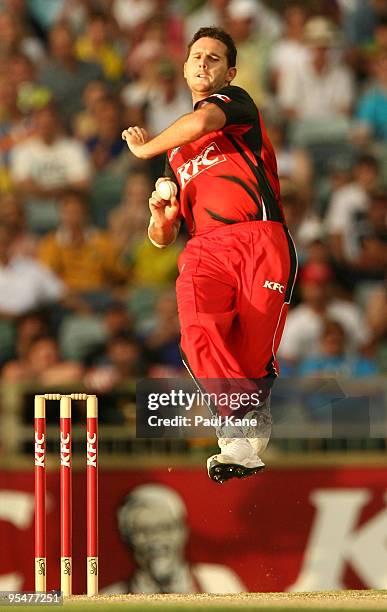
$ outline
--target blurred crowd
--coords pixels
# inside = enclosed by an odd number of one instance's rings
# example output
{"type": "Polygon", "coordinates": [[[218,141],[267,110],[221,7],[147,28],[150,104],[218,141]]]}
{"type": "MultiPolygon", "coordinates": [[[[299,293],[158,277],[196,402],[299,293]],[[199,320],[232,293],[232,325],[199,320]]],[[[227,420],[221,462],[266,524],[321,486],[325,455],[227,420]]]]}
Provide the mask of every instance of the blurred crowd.
{"type": "Polygon", "coordinates": [[[2,381],[39,383],[46,386],[78,382],[99,393],[131,377],[183,375],[178,348],[179,330],[174,292],[178,256],[187,238],[185,231],[172,247],[160,251],[147,241],[148,199],[155,179],[162,174],[163,160],[139,161],[132,156],[121,138],[121,130],[130,125],[141,125],[154,135],[192,108],[182,75],[187,43],[199,26],[222,25],[233,35],[238,48],[238,75],[233,83],[247,89],[262,111],[276,152],[285,214],[299,253],[300,272],[279,355],[284,374],[361,377],[387,371],[387,298],[385,281],[387,252],[387,0],[305,0],[301,2],[258,0],[0,0],[0,367],[2,381]]]}

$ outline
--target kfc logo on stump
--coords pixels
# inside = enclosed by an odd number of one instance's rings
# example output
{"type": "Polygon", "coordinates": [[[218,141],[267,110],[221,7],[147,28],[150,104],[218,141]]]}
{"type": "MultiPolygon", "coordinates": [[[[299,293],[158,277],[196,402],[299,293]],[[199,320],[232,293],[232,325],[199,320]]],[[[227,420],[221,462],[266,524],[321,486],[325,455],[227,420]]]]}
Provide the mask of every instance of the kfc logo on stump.
{"type": "Polygon", "coordinates": [[[226,157],[221,151],[216,143],[212,142],[197,156],[178,167],[177,172],[178,172],[182,189],[193,178],[210,167],[220,163],[226,161],[226,157]]]}

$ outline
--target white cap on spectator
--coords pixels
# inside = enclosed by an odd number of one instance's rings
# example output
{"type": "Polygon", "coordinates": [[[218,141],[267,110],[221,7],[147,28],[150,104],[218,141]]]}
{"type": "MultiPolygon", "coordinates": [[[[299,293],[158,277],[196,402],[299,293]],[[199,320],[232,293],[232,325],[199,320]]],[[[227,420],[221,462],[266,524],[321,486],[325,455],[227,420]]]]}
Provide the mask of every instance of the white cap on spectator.
{"type": "Polygon", "coordinates": [[[312,46],[331,47],[337,43],[337,32],[333,23],[324,17],[318,16],[310,19],[306,24],[304,30],[304,38],[307,44],[312,46]]]}
{"type": "Polygon", "coordinates": [[[257,19],[258,6],[255,0],[231,0],[227,7],[227,11],[229,16],[234,20],[257,19]]]}

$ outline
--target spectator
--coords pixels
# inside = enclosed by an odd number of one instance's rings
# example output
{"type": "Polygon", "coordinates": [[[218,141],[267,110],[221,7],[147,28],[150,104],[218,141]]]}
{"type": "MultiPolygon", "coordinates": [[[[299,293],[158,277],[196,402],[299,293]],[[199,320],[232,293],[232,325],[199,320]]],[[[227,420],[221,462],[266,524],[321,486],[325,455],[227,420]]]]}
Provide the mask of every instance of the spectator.
{"type": "Polygon", "coordinates": [[[182,367],[181,362],[181,357],[179,349],[180,330],[177,312],[176,299],[174,293],[166,292],[160,296],[155,307],[155,314],[151,332],[146,335],[145,342],[145,346],[148,352],[150,361],[154,364],[161,364],[174,367],[182,367]]]}
{"type": "Polygon", "coordinates": [[[353,151],[353,160],[351,154],[347,156],[345,155],[339,155],[328,160],[327,169],[326,167],[327,173],[318,192],[318,211],[321,217],[325,217],[331,200],[335,192],[351,183],[353,178],[353,166],[355,162],[355,151],[353,151]]]}
{"type": "Polygon", "coordinates": [[[143,244],[146,237],[146,233],[149,220],[149,210],[147,202],[152,189],[151,182],[148,173],[139,168],[134,168],[128,175],[123,191],[123,197],[121,203],[110,212],[108,223],[108,228],[111,240],[128,261],[133,262],[134,252],[139,244],[143,244]]]}
{"type": "Polygon", "coordinates": [[[171,124],[176,117],[188,113],[192,111],[192,102],[187,95],[186,88],[181,87],[181,79],[174,65],[168,61],[158,63],[156,77],[153,90],[147,101],[145,115],[148,130],[151,137],[159,133],[171,124]]]}
{"type": "Polygon", "coordinates": [[[88,189],[91,176],[91,170],[85,149],[74,139],[70,138],[65,135],[55,106],[52,103],[35,112],[36,130],[36,135],[23,143],[16,146],[12,152],[11,161],[11,174],[16,187],[25,198],[26,202],[28,223],[35,230],[39,232],[46,231],[56,225],[58,218],[57,204],[59,197],[67,187],[82,190],[88,189]]]}
{"type": "Polygon", "coordinates": [[[74,135],[77,139],[86,143],[97,137],[98,131],[97,109],[100,102],[108,96],[108,89],[106,83],[99,81],[91,81],[86,86],[82,96],[83,108],[80,112],[75,115],[72,124],[74,135]]]}
{"type": "Polygon", "coordinates": [[[351,47],[362,47],[368,44],[372,41],[376,25],[380,19],[386,18],[387,12],[386,4],[385,0],[356,0],[350,3],[344,2],[342,4],[344,8],[343,15],[343,33],[347,43],[351,47]]]}
{"type": "Polygon", "coordinates": [[[92,347],[87,351],[84,357],[83,362],[89,366],[95,366],[101,364],[106,351],[106,347],[110,340],[115,337],[125,335],[131,335],[133,332],[133,322],[126,306],[127,305],[117,301],[107,305],[103,312],[101,319],[101,338],[94,342],[92,347]]]}
{"type": "Polygon", "coordinates": [[[50,336],[43,335],[36,338],[32,341],[25,357],[18,360],[9,362],[3,369],[3,380],[10,382],[37,384],[47,386],[73,384],[81,381],[84,373],[83,368],[79,363],[61,360],[56,340],[50,336]]]}
{"type": "Polygon", "coordinates": [[[176,241],[174,245],[166,249],[161,252],[154,247],[145,236],[133,249],[131,254],[130,261],[132,268],[132,282],[134,286],[161,289],[170,287],[176,279],[177,271],[177,261],[183,245],[180,239],[176,241]]]}
{"type": "Polygon", "coordinates": [[[36,236],[30,232],[26,222],[26,218],[23,205],[15,195],[10,193],[2,197],[0,203],[0,224],[4,226],[8,231],[11,238],[10,250],[11,256],[21,256],[36,257],[37,241],[36,236]]]}
{"type": "Polygon", "coordinates": [[[180,239],[168,249],[158,250],[149,241],[146,233],[149,220],[149,209],[147,203],[151,187],[149,175],[141,169],[135,169],[129,174],[124,191],[124,196],[120,206],[112,210],[109,217],[109,233],[112,241],[120,250],[124,259],[131,267],[131,285],[140,288],[153,288],[157,289],[170,286],[175,280],[177,259],[182,247],[180,239]]]}
{"type": "Polygon", "coordinates": [[[278,175],[280,179],[288,179],[293,183],[299,193],[305,200],[310,199],[312,192],[312,184],[313,170],[311,158],[305,150],[289,143],[287,125],[283,118],[277,116],[277,119],[271,118],[266,124],[267,129],[270,140],[275,150],[277,161],[278,175]]]}
{"type": "MultiPolygon", "coordinates": [[[[354,45],[353,39],[345,51],[347,63],[352,66],[358,82],[362,84],[372,70],[372,65],[375,57],[387,52],[387,14],[377,16],[375,12],[372,15],[372,20],[367,25],[367,20],[364,22],[369,30],[367,36],[362,41],[358,40],[354,45]]],[[[343,34],[346,38],[345,19],[346,10],[344,11],[344,25],[343,34]]],[[[363,3],[366,4],[367,0],[363,3]]]]}
{"type": "Polygon", "coordinates": [[[140,125],[146,123],[145,113],[148,100],[154,90],[157,79],[157,72],[161,57],[163,57],[164,49],[163,43],[158,37],[155,39],[148,37],[155,31],[147,29],[144,40],[131,52],[129,52],[126,61],[126,72],[129,82],[122,90],[121,95],[122,101],[126,108],[126,125],[140,125]]]}
{"type": "Polygon", "coordinates": [[[320,17],[314,17],[307,22],[304,31],[304,37],[309,49],[309,60],[303,68],[290,74],[282,95],[282,105],[288,117],[304,120],[315,120],[329,122],[338,117],[347,117],[351,111],[354,95],[354,88],[352,75],[342,62],[332,60],[331,50],[337,43],[337,35],[333,26],[327,19],[320,17]]]}
{"type": "Polygon", "coordinates": [[[61,5],[60,10],[55,17],[54,21],[57,23],[62,22],[66,22],[70,27],[72,32],[80,34],[86,30],[89,16],[90,13],[97,10],[104,14],[106,14],[109,19],[110,11],[109,3],[92,0],[59,0],[61,5]]]}
{"type": "Polygon", "coordinates": [[[12,10],[4,10],[0,11],[0,61],[7,61],[14,53],[22,53],[35,63],[40,62],[44,57],[44,50],[38,39],[27,34],[24,30],[24,25],[20,18],[17,14],[13,6],[12,10]]]}
{"type": "Polygon", "coordinates": [[[72,293],[87,301],[91,306],[97,307],[110,299],[110,290],[124,285],[128,278],[128,270],[120,260],[118,252],[106,233],[95,229],[90,225],[88,217],[88,204],[86,196],[81,192],[69,190],[62,195],[60,202],[60,224],[57,230],[43,238],[39,246],[39,256],[42,262],[57,274],[72,293]]]}
{"type": "Polygon", "coordinates": [[[227,8],[227,28],[234,40],[238,49],[238,70],[237,75],[232,84],[248,90],[258,107],[264,107],[268,105],[268,76],[269,58],[272,41],[263,27],[258,28],[259,14],[255,0],[231,0],[227,8]]]}
{"type": "Polygon", "coordinates": [[[48,320],[50,314],[49,309],[46,311],[40,310],[30,311],[12,321],[0,320],[0,327],[1,340],[0,357],[1,365],[10,361],[20,360],[25,360],[28,351],[33,340],[42,335],[47,335],[49,331],[48,320]],[[12,341],[7,344],[7,334],[6,325],[11,333],[8,339],[12,341]]]}
{"type": "Polygon", "coordinates": [[[325,319],[329,318],[341,324],[350,340],[351,348],[358,348],[364,345],[368,339],[368,331],[360,310],[355,304],[333,297],[332,285],[333,275],[328,264],[309,263],[305,265],[300,274],[299,282],[302,302],[289,313],[285,326],[283,337],[279,352],[279,356],[291,365],[296,364],[307,357],[314,355],[318,352],[318,344],[325,319]]]}
{"type": "Polygon", "coordinates": [[[0,78],[0,151],[3,155],[3,159],[8,165],[9,159],[9,155],[15,145],[24,141],[33,134],[34,128],[33,123],[29,117],[27,117],[22,113],[18,104],[18,91],[15,83],[8,78],[4,77],[0,78]]]}
{"type": "Polygon", "coordinates": [[[97,12],[90,14],[87,23],[86,32],[79,37],[76,43],[76,52],[78,59],[87,62],[94,62],[100,65],[106,79],[114,83],[119,82],[123,74],[123,63],[118,46],[113,43],[110,35],[112,27],[108,20],[106,15],[97,12]]]}
{"type": "Polygon", "coordinates": [[[47,31],[59,20],[64,11],[65,5],[69,4],[68,0],[52,0],[48,3],[44,0],[26,0],[30,17],[43,37],[46,38],[47,31]]]}
{"type": "Polygon", "coordinates": [[[314,356],[308,357],[302,361],[298,369],[299,376],[317,376],[332,377],[339,376],[347,378],[356,378],[370,376],[377,374],[377,367],[374,362],[359,355],[355,352],[349,351],[349,345],[344,328],[338,322],[327,320],[324,325],[320,340],[320,347],[318,353],[314,356]]]}
{"type": "Polygon", "coordinates": [[[192,38],[196,31],[205,26],[211,25],[223,27],[226,13],[226,11],[229,0],[207,0],[187,17],[185,21],[186,28],[186,42],[188,43],[192,38]]]}
{"type": "Polygon", "coordinates": [[[39,79],[40,83],[50,89],[59,106],[61,116],[68,121],[82,108],[82,94],[88,82],[94,80],[103,80],[103,73],[98,64],[80,61],[76,57],[74,48],[75,44],[74,37],[69,27],[64,24],[58,24],[51,29],[49,34],[50,60],[41,68],[39,79]]]}
{"type": "Polygon", "coordinates": [[[31,112],[44,106],[51,100],[52,95],[49,89],[40,85],[37,82],[37,67],[27,56],[21,53],[17,53],[12,55],[8,62],[9,72],[9,78],[16,91],[17,103],[17,107],[22,114],[28,116],[31,112]]]}
{"type": "Polygon", "coordinates": [[[383,280],[387,269],[387,192],[375,192],[371,197],[367,211],[360,213],[357,219],[356,230],[356,237],[358,241],[358,254],[356,258],[352,260],[349,265],[351,270],[356,273],[363,279],[383,280]]]}
{"type": "Polygon", "coordinates": [[[122,333],[110,338],[107,342],[105,353],[102,355],[100,365],[90,369],[87,374],[85,381],[88,387],[99,392],[106,392],[118,384],[143,375],[145,374],[144,364],[141,352],[141,347],[135,339],[129,335],[122,333]]]}
{"type": "Polygon", "coordinates": [[[385,14],[380,16],[377,21],[374,28],[373,37],[373,42],[369,51],[372,55],[374,57],[383,55],[387,53],[387,7],[385,10],[385,14]]]}
{"type": "Polygon", "coordinates": [[[307,17],[307,9],[302,3],[293,3],[285,8],[284,15],[284,24],[285,30],[283,36],[277,41],[273,43],[270,60],[271,77],[279,104],[283,107],[285,94],[287,87],[287,80],[294,78],[294,74],[304,71],[309,58],[308,50],[305,44],[304,35],[304,28],[307,17]]]}
{"type": "Polygon", "coordinates": [[[375,78],[375,81],[361,97],[357,105],[356,116],[360,123],[364,125],[370,135],[378,141],[387,143],[387,49],[382,56],[376,57],[372,63],[372,71],[375,78]]]}
{"type": "Polygon", "coordinates": [[[124,34],[132,35],[137,35],[138,40],[139,39],[147,20],[151,18],[154,9],[152,0],[113,0],[112,7],[112,13],[120,28],[124,34]]]}
{"type": "Polygon", "coordinates": [[[357,160],[353,170],[353,178],[352,182],[336,190],[332,196],[325,219],[327,231],[330,235],[330,243],[333,255],[338,262],[350,260],[358,255],[358,247],[355,236],[356,215],[367,210],[370,194],[377,186],[379,173],[378,168],[378,163],[374,157],[365,154],[357,160]]]}
{"type": "Polygon", "coordinates": [[[98,227],[105,228],[110,211],[119,203],[126,177],[133,163],[134,157],[128,153],[125,143],[121,136],[123,125],[123,110],[120,101],[111,96],[102,99],[96,105],[95,114],[97,129],[96,135],[86,143],[96,172],[93,179],[91,191],[91,217],[98,227]]]}
{"type": "Polygon", "coordinates": [[[16,322],[16,330],[15,353],[14,358],[20,359],[24,361],[27,357],[30,347],[34,340],[40,337],[49,335],[49,326],[47,318],[47,313],[41,310],[34,310],[36,311],[31,311],[18,318],[16,322]]]}
{"type": "Polygon", "coordinates": [[[162,24],[165,34],[167,45],[167,47],[171,57],[175,58],[180,62],[185,54],[185,41],[184,22],[177,6],[172,4],[169,0],[154,0],[154,19],[162,24]]]}
{"type": "Polygon", "coordinates": [[[284,178],[280,180],[281,192],[281,200],[283,207],[287,225],[296,244],[299,259],[302,261],[305,247],[312,241],[321,239],[323,236],[323,229],[321,221],[313,211],[309,207],[309,200],[305,199],[295,184],[284,178]]]}
{"type": "Polygon", "coordinates": [[[112,96],[107,96],[99,99],[95,106],[95,115],[97,131],[95,136],[90,139],[86,144],[91,156],[92,163],[97,171],[109,168],[113,171],[113,166],[122,167],[122,172],[126,172],[128,168],[127,161],[128,157],[127,148],[121,136],[123,126],[122,109],[120,102],[112,96]]]}
{"type": "Polygon", "coordinates": [[[371,332],[372,343],[376,346],[383,339],[386,348],[386,343],[387,337],[387,319],[386,315],[387,309],[387,291],[385,286],[379,285],[373,289],[369,296],[369,297],[366,307],[366,320],[371,332]]]}
{"type": "Polygon", "coordinates": [[[13,319],[30,311],[45,305],[58,303],[65,297],[65,289],[61,281],[49,270],[30,257],[12,256],[12,243],[9,229],[4,225],[0,225],[0,318],[13,319]]]}

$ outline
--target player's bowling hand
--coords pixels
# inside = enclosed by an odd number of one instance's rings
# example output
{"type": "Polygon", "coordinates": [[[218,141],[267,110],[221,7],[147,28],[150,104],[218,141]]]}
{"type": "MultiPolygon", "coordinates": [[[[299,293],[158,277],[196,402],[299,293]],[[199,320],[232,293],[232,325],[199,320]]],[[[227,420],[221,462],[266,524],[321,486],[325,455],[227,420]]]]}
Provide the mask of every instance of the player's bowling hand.
{"type": "Polygon", "coordinates": [[[148,135],[145,129],[137,126],[128,127],[128,128],[122,132],[122,139],[125,140],[131,152],[138,158],[142,158],[141,150],[143,146],[148,140],[148,135]]]}
{"type": "Polygon", "coordinates": [[[171,225],[177,218],[179,214],[179,204],[176,197],[174,196],[169,200],[163,200],[155,189],[149,199],[149,207],[155,224],[159,226],[171,225]]]}

